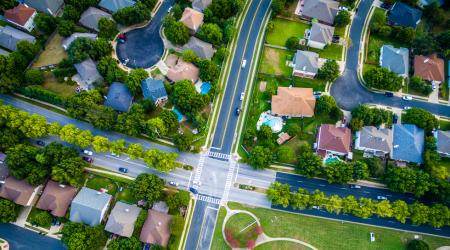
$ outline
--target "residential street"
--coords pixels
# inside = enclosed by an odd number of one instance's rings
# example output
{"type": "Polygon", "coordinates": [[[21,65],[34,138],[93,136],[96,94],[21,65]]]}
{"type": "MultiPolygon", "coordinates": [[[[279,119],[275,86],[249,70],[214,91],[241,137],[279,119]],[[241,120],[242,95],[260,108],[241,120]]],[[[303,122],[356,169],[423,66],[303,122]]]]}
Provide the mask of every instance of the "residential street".
{"type": "Polygon", "coordinates": [[[40,235],[37,233],[17,226],[12,224],[6,223],[0,223],[0,237],[8,241],[11,250],[31,250],[29,249],[38,250],[60,250],[67,249],[61,241],[46,236],[40,235]]]}

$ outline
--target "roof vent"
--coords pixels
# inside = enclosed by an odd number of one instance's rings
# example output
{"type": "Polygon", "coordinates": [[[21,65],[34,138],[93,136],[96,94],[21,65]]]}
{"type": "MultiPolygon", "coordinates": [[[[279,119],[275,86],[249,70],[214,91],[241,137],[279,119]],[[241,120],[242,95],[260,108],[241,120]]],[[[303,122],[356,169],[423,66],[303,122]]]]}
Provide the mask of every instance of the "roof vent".
{"type": "Polygon", "coordinates": [[[99,191],[96,192],[97,195],[101,195],[102,193],[99,191]]]}
{"type": "Polygon", "coordinates": [[[65,185],[61,184],[59,184],[59,187],[63,188],[67,187],[65,185]]]}
{"type": "Polygon", "coordinates": [[[126,207],[125,212],[127,212],[128,214],[129,210],[128,207],[127,209],[126,207]]]}
{"type": "Polygon", "coordinates": [[[394,145],[394,148],[399,148],[399,145],[394,145]]]}
{"type": "Polygon", "coordinates": [[[431,59],[428,58],[427,57],[424,61],[424,63],[426,63],[431,59]]]}
{"type": "Polygon", "coordinates": [[[305,71],[307,67],[305,66],[303,66],[303,71],[305,71]]]}

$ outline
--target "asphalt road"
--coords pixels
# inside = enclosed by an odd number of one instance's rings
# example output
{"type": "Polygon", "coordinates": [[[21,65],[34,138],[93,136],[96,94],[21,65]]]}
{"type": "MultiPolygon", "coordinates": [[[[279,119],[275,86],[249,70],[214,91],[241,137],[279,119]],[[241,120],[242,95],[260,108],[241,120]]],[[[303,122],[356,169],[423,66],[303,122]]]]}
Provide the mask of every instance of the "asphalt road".
{"type": "Polygon", "coordinates": [[[351,110],[361,104],[370,103],[393,107],[402,108],[406,106],[422,108],[428,110],[434,114],[443,116],[450,117],[450,106],[446,105],[413,100],[414,101],[407,101],[403,100],[399,97],[387,97],[382,94],[372,92],[363,87],[357,76],[359,61],[359,54],[361,43],[362,33],[365,19],[368,14],[373,1],[374,0],[362,0],[359,5],[358,10],[352,24],[350,31],[350,37],[352,45],[348,49],[344,74],[334,82],[331,87],[331,94],[336,100],[339,106],[346,110],[351,110]]]}
{"type": "Polygon", "coordinates": [[[218,213],[219,205],[206,202],[205,201],[197,200],[196,205],[194,211],[194,215],[192,219],[191,224],[186,242],[185,249],[189,250],[200,249],[210,249],[211,244],[214,233],[215,224],[218,213]]]}
{"type": "Polygon", "coordinates": [[[11,224],[0,223],[0,237],[8,241],[11,250],[31,250],[29,249],[38,250],[63,250],[67,249],[61,241],[46,236],[40,235],[36,232],[19,227],[15,225],[11,224]]]}
{"type": "Polygon", "coordinates": [[[122,44],[117,42],[116,51],[117,55],[120,61],[124,64],[127,59],[129,60],[126,66],[132,68],[148,68],[156,64],[160,59],[164,51],[164,45],[159,33],[164,17],[168,13],[168,9],[174,4],[175,0],[164,0],[161,5],[158,11],[152,19],[149,24],[144,27],[126,32],[127,41],[122,44]]]}
{"type": "Polygon", "coordinates": [[[249,76],[254,54],[256,53],[257,39],[263,25],[264,18],[270,6],[270,0],[256,0],[251,2],[247,16],[245,16],[236,45],[236,49],[234,55],[229,76],[219,114],[212,143],[211,151],[214,151],[226,154],[230,154],[232,146],[235,136],[235,132],[239,116],[235,113],[237,108],[241,108],[242,104],[240,97],[241,93],[245,91],[246,84],[249,76]],[[242,68],[242,61],[246,59],[246,67],[242,68]]]}

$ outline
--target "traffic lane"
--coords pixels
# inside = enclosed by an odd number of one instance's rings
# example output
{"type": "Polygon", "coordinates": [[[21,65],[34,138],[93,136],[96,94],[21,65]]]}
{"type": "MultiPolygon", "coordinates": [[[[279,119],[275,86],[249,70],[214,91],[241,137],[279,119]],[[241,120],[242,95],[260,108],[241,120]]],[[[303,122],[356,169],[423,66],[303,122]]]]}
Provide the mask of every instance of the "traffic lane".
{"type": "Polygon", "coordinates": [[[207,207],[218,209],[218,205],[214,205],[204,201],[198,200],[197,199],[193,215],[189,228],[185,249],[193,250],[194,249],[209,249],[207,248],[199,248],[202,246],[208,246],[208,238],[205,236],[209,236],[209,244],[211,243],[212,237],[211,231],[211,227],[214,228],[215,220],[216,222],[217,212],[215,214],[213,209],[207,207]]]}
{"type": "Polygon", "coordinates": [[[210,163],[210,158],[205,158],[204,169],[202,172],[200,179],[201,184],[199,188],[199,192],[205,194],[212,196],[219,197],[223,196],[223,189],[225,185],[229,166],[229,162],[225,162],[224,161],[225,165],[220,165],[220,167],[216,167],[215,165],[210,163]]]}
{"type": "Polygon", "coordinates": [[[62,242],[56,239],[41,235],[33,231],[22,228],[12,224],[6,223],[0,223],[0,237],[8,241],[11,250],[31,250],[29,249],[38,250],[63,250],[67,249],[62,242]]]}
{"type": "Polygon", "coordinates": [[[206,210],[203,222],[201,226],[201,230],[199,244],[197,247],[197,249],[205,250],[209,250],[212,242],[214,232],[215,224],[217,219],[218,211],[218,205],[215,205],[209,204],[206,209],[206,210]]]}
{"type": "Polygon", "coordinates": [[[317,216],[325,218],[329,218],[343,221],[348,221],[360,223],[375,226],[386,227],[398,229],[407,231],[424,233],[437,235],[446,237],[450,237],[450,227],[436,228],[424,225],[419,226],[411,224],[410,220],[403,224],[395,220],[395,218],[383,218],[374,216],[366,219],[359,218],[351,214],[338,214],[330,213],[322,209],[311,209],[297,210],[290,207],[284,208],[281,206],[272,206],[272,209],[274,209],[302,214],[317,216]]]}
{"type": "Polygon", "coordinates": [[[263,207],[267,208],[271,208],[271,203],[267,198],[266,194],[262,193],[245,190],[240,189],[235,187],[231,187],[229,195],[228,200],[231,201],[249,205],[263,207]]]}
{"type": "Polygon", "coordinates": [[[253,62],[253,56],[256,52],[257,46],[256,48],[258,37],[261,31],[266,13],[270,6],[270,0],[263,0],[259,6],[255,15],[249,36],[247,47],[244,53],[244,58],[247,62],[245,67],[238,76],[239,77],[236,88],[234,97],[231,101],[232,103],[228,125],[225,129],[225,133],[223,145],[221,151],[225,153],[230,152],[234,141],[237,123],[238,123],[239,117],[240,116],[236,115],[234,110],[237,108],[242,108],[242,102],[240,99],[240,94],[245,91],[246,85],[249,78],[252,64],[257,62],[253,62]]]}
{"type": "MultiPolygon", "coordinates": [[[[244,18],[236,44],[234,55],[231,66],[230,73],[227,80],[227,84],[225,90],[224,95],[220,109],[218,120],[216,126],[212,144],[212,147],[217,148],[222,148],[223,139],[223,134],[228,119],[228,115],[232,104],[232,100],[235,84],[239,84],[237,81],[237,73],[241,67],[245,46],[244,46],[252,24],[253,16],[249,13],[255,13],[257,8],[260,1],[255,0],[251,2],[246,16],[244,18]]],[[[225,153],[221,149],[220,152],[225,153]]]]}
{"type": "Polygon", "coordinates": [[[329,184],[326,180],[309,178],[302,176],[278,172],[276,177],[276,181],[282,183],[286,183],[290,185],[291,191],[296,191],[300,188],[306,189],[311,192],[318,190],[324,192],[327,196],[332,195],[338,195],[344,197],[351,195],[357,198],[362,197],[370,198],[376,200],[378,196],[383,196],[387,197],[387,199],[392,201],[397,200],[403,200],[409,203],[416,201],[416,199],[412,194],[404,193],[393,192],[387,189],[376,188],[370,187],[361,186],[361,188],[352,188],[347,184],[343,185],[339,184],[329,184]]]}

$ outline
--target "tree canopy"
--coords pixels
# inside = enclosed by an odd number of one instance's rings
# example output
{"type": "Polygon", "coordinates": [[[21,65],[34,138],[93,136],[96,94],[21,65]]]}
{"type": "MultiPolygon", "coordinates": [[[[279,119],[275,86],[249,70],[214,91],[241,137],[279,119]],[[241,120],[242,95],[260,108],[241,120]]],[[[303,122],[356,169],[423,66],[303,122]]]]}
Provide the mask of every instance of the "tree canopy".
{"type": "Polygon", "coordinates": [[[187,27],[182,23],[177,21],[172,17],[171,16],[167,16],[164,20],[164,34],[170,42],[174,43],[176,45],[183,45],[187,43],[190,37],[189,31],[187,27]]]}
{"type": "Polygon", "coordinates": [[[376,67],[371,69],[364,74],[364,78],[368,87],[372,88],[388,90],[393,91],[398,91],[402,86],[403,78],[399,76],[385,68],[381,67],[376,67]]]}
{"type": "Polygon", "coordinates": [[[439,124],[439,120],[431,113],[423,109],[417,108],[412,108],[408,110],[407,110],[405,114],[402,115],[402,123],[405,123],[414,124],[420,128],[423,128],[426,132],[430,132],[434,129],[438,128],[439,124]]]}
{"type": "Polygon", "coordinates": [[[113,13],[113,17],[116,22],[123,25],[128,26],[150,20],[151,16],[151,9],[148,8],[145,4],[140,1],[137,1],[133,6],[125,7],[118,10],[117,12],[113,13]]]}
{"type": "Polygon", "coordinates": [[[106,243],[107,239],[107,235],[104,230],[102,225],[98,225],[93,227],[87,226],[80,223],[70,222],[66,222],[64,226],[61,231],[62,236],[61,241],[66,245],[69,250],[85,250],[98,249],[103,248],[106,243]]]}
{"type": "Polygon", "coordinates": [[[144,173],[137,176],[137,177],[130,185],[130,190],[134,197],[138,200],[143,200],[151,204],[161,199],[163,194],[164,180],[153,174],[144,173]]]}

